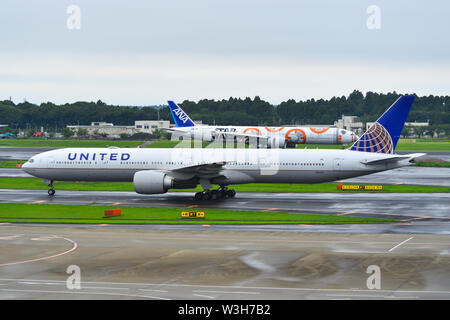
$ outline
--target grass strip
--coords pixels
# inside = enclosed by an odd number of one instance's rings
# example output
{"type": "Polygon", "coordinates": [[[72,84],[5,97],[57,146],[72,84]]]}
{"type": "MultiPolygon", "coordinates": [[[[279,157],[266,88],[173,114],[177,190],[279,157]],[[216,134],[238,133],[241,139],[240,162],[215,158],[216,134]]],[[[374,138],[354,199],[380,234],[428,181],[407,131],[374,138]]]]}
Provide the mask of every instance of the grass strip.
{"type": "Polygon", "coordinates": [[[123,207],[121,216],[103,218],[104,210],[109,209],[117,209],[117,207],[105,206],[91,206],[87,205],[79,206],[49,204],[18,204],[0,203],[0,222],[21,223],[27,222],[36,223],[50,223],[127,224],[366,224],[396,222],[398,220],[361,217],[326,215],[297,214],[282,212],[239,211],[214,209],[197,209],[194,211],[206,211],[206,218],[197,220],[181,218],[181,211],[193,211],[192,209],[152,207],[148,208],[138,207],[123,207]]]}
{"type": "MultiPolygon", "coordinates": [[[[143,143],[143,141],[113,140],[62,140],[54,139],[34,138],[32,139],[0,139],[0,147],[42,147],[55,148],[78,147],[106,147],[115,146],[123,148],[133,148],[143,143]]],[[[400,139],[395,150],[406,151],[450,151],[450,140],[426,139],[416,139],[416,143],[411,139],[400,139]]],[[[190,147],[191,141],[183,141],[159,140],[145,147],[148,148],[172,148],[176,146],[181,147],[190,147]]],[[[351,144],[345,146],[339,145],[299,144],[295,148],[322,149],[343,149],[348,148],[351,144]]],[[[211,142],[196,142],[195,147],[201,144],[203,148],[209,146],[211,142]]],[[[209,147],[220,147],[220,143],[214,143],[209,147]]],[[[238,147],[243,147],[242,144],[237,144],[238,147]]]]}
{"type": "Polygon", "coordinates": [[[450,168],[450,162],[418,162],[414,163],[414,166],[423,167],[431,167],[446,168],[450,168]]]}
{"type": "Polygon", "coordinates": [[[22,160],[24,161],[5,160],[6,161],[0,161],[0,168],[17,168],[18,163],[19,164],[22,164],[26,162],[26,161],[22,160]]]}
{"type": "Polygon", "coordinates": [[[36,147],[59,148],[85,147],[98,148],[109,147],[114,146],[124,148],[133,148],[143,143],[143,141],[123,140],[67,140],[41,139],[38,138],[34,139],[0,139],[0,147],[36,147]]]}
{"type": "MultiPolygon", "coordinates": [[[[308,193],[365,192],[370,191],[354,191],[346,190],[344,191],[336,189],[338,184],[332,183],[325,183],[321,184],[248,184],[229,186],[239,192],[273,192],[308,193]]],[[[91,191],[134,191],[133,182],[69,182],[55,181],[54,186],[56,190],[91,191]]],[[[33,189],[44,190],[48,189],[47,185],[37,178],[0,178],[0,189],[33,189]]],[[[446,193],[450,192],[450,187],[417,186],[399,185],[383,185],[383,190],[372,192],[399,193],[446,193]]],[[[176,192],[184,191],[189,192],[203,191],[200,186],[194,189],[170,190],[176,192]]]]}

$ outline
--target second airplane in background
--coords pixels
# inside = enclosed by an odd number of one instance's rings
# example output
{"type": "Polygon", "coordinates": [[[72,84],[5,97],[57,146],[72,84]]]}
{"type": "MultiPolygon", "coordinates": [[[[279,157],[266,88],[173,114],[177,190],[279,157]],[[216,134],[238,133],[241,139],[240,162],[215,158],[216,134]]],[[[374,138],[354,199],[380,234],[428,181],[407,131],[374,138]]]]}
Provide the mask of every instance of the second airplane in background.
{"type": "Polygon", "coordinates": [[[220,126],[196,125],[191,119],[177,104],[172,101],[167,101],[177,128],[165,129],[172,133],[175,137],[183,136],[192,139],[213,142],[211,141],[223,140],[240,139],[246,143],[253,141],[259,145],[263,145],[269,148],[279,148],[292,147],[298,144],[338,144],[345,145],[356,141],[359,137],[351,131],[333,127],[299,126],[284,126],[278,127],[256,126],[220,126]]]}

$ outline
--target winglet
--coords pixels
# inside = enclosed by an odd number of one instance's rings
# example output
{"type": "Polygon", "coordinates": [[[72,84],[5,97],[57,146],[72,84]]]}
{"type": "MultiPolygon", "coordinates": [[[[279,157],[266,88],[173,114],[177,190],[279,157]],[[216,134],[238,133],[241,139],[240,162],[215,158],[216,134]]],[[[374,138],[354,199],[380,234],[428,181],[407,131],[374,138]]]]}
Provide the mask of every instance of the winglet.
{"type": "Polygon", "coordinates": [[[169,107],[175,123],[177,127],[192,127],[196,125],[194,123],[190,118],[177,104],[172,101],[168,101],[169,107]]]}
{"type": "Polygon", "coordinates": [[[415,97],[411,95],[406,95],[398,98],[386,112],[348,149],[355,151],[392,154],[395,150],[397,143],[402,131],[411,107],[415,97]]]}

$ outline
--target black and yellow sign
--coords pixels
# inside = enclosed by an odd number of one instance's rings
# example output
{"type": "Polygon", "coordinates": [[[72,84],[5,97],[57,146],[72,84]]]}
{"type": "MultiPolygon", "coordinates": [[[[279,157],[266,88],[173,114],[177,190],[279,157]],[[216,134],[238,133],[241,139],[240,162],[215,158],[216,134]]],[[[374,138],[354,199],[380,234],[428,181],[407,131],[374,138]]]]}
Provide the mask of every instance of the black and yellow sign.
{"type": "Polygon", "coordinates": [[[181,217],[184,218],[205,218],[205,212],[203,211],[183,211],[185,212],[181,212],[181,217]]]}
{"type": "Polygon", "coordinates": [[[384,189],[382,185],[345,185],[339,184],[341,185],[337,185],[337,189],[344,190],[352,190],[371,191],[376,191],[384,189]]]}

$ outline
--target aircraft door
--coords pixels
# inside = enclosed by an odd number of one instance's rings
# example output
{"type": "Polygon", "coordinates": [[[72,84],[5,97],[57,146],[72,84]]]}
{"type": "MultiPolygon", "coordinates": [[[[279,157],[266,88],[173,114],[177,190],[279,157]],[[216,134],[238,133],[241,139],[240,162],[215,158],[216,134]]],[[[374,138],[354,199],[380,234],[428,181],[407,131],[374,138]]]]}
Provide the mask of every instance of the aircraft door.
{"type": "Polygon", "coordinates": [[[54,168],[56,163],[55,158],[54,158],[50,156],[50,157],[47,158],[47,166],[50,168],[54,168]]]}
{"type": "Polygon", "coordinates": [[[333,169],[338,171],[342,170],[342,163],[343,159],[337,158],[333,160],[333,169]]]}

